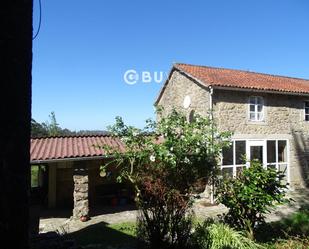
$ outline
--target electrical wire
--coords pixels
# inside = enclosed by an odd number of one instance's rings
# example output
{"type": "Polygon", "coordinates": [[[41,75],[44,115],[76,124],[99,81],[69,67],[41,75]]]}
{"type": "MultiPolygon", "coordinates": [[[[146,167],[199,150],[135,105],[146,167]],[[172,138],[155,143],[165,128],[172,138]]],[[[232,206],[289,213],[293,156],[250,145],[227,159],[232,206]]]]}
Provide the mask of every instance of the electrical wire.
{"type": "Polygon", "coordinates": [[[37,30],[35,34],[32,39],[32,40],[36,39],[36,38],[38,35],[40,31],[41,26],[42,14],[41,0],[37,0],[39,1],[39,22],[37,30]]]}

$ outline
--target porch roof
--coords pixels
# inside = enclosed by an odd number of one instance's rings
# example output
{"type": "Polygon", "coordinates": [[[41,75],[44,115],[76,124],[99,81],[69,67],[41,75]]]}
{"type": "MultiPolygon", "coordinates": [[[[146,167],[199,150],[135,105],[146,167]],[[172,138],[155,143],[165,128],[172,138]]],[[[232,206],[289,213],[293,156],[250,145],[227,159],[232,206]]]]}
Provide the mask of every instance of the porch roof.
{"type": "Polygon", "coordinates": [[[120,152],[124,151],[124,146],[120,139],[106,135],[93,135],[89,136],[70,136],[66,137],[62,136],[56,137],[31,138],[30,159],[30,163],[40,163],[50,161],[54,161],[66,159],[86,159],[97,158],[106,156],[106,151],[98,146],[108,145],[117,148],[120,152]]]}

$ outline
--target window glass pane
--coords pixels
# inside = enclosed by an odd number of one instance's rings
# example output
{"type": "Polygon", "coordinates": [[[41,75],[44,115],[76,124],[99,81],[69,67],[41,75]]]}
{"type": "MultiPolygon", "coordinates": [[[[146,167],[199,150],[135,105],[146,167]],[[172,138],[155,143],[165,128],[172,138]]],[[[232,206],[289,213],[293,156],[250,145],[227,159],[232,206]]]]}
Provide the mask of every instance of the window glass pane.
{"type": "Polygon", "coordinates": [[[258,112],[262,112],[263,108],[263,106],[261,105],[257,105],[257,110],[258,112]]]}
{"type": "Polygon", "coordinates": [[[255,105],[250,104],[250,112],[254,112],[255,110],[255,105]]]}
{"type": "Polygon", "coordinates": [[[287,162],[287,156],[286,141],[282,140],[279,140],[278,143],[278,162],[287,162]]]}
{"type": "Polygon", "coordinates": [[[279,171],[281,171],[284,175],[284,177],[282,181],[281,182],[282,184],[286,184],[287,182],[287,164],[279,164],[279,171]]]}
{"type": "Polygon", "coordinates": [[[263,146],[250,146],[250,160],[257,160],[261,163],[263,163],[263,146]]]}
{"type": "Polygon", "coordinates": [[[309,113],[309,108],[305,108],[305,114],[308,115],[309,113]]]}
{"type": "Polygon", "coordinates": [[[222,168],[222,174],[223,178],[228,178],[233,177],[233,168],[231,167],[227,168],[222,168]]]}
{"type": "Polygon", "coordinates": [[[308,121],[309,121],[309,115],[305,115],[305,120],[308,121]]]}
{"type": "Polygon", "coordinates": [[[280,171],[286,175],[287,173],[287,164],[279,164],[279,171],[280,171]]]}
{"type": "Polygon", "coordinates": [[[257,113],[257,120],[261,121],[263,118],[263,114],[261,113],[257,113]]]}
{"type": "Polygon", "coordinates": [[[276,141],[272,140],[268,140],[267,143],[267,163],[275,163],[276,161],[276,141]]]}
{"type": "Polygon", "coordinates": [[[255,113],[254,112],[250,112],[250,120],[255,120],[255,113]]]}
{"type": "Polygon", "coordinates": [[[249,102],[251,104],[255,105],[256,102],[256,98],[254,97],[250,97],[249,102]]]}
{"type": "Polygon", "coordinates": [[[309,108],[309,102],[307,101],[305,101],[305,108],[309,108]]]}
{"type": "Polygon", "coordinates": [[[245,164],[246,162],[247,161],[242,158],[245,156],[246,152],[246,141],[235,141],[236,159],[236,164],[245,164]]]}
{"type": "Polygon", "coordinates": [[[257,103],[258,105],[262,105],[263,103],[263,98],[261,97],[257,97],[257,103]]]}
{"type": "Polygon", "coordinates": [[[232,144],[229,148],[225,148],[222,150],[223,162],[222,160],[223,165],[233,165],[233,145],[232,144]]]}
{"type": "Polygon", "coordinates": [[[271,168],[276,170],[276,165],[275,164],[271,164],[266,166],[268,167],[266,168],[271,168]]]}
{"type": "Polygon", "coordinates": [[[241,167],[237,167],[236,170],[236,175],[239,175],[243,170],[245,166],[239,166],[241,167]]]}

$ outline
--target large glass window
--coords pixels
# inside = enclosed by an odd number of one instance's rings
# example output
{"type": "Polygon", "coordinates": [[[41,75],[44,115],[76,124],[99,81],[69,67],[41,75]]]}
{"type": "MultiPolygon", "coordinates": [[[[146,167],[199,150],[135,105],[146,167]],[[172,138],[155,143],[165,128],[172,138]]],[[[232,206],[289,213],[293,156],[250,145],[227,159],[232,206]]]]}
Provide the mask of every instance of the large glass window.
{"type": "Polygon", "coordinates": [[[222,164],[225,165],[233,165],[233,159],[234,161],[233,152],[233,143],[230,147],[226,148],[224,148],[222,152],[223,156],[222,164]]]}
{"type": "Polygon", "coordinates": [[[258,96],[251,96],[249,99],[249,117],[250,121],[262,121],[264,118],[264,102],[262,97],[258,96]]]}
{"type": "Polygon", "coordinates": [[[284,181],[287,182],[288,180],[288,144],[287,140],[280,140],[274,139],[272,140],[262,140],[261,144],[252,145],[250,140],[234,140],[229,148],[224,149],[222,152],[222,175],[225,177],[231,176],[235,176],[241,172],[242,172],[243,168],[250,165],[245,161],[256,159],[260,160],[264,165],[264,167],[271,168],[281,171],[286,175],[284,181]],[[246,158],[246,154],[248,157],[250,154],[250,158],[246,158]]]}
{"type": "Polygon", "coordinates": [[[268,164],[275,163],[276,163],[276,140],[268,140],[267,143],[267,162],[268,164]]]}
{"type": "Polygon", "coordinates": [[[278,161],[279,163],[286,162],[287,162],[287,145],[285,140],[279,140],[278,143],[278,161]]]}
{"type": "Polygon", "coordinates": [[[232,142],[232,144],[229,148],[223,149],[222,154],[222,173],[223,177],[235,176],[241,172],[244,166],[245,168],[246,164],[246,160],[245,158],[246,150],[246,141],[244,140],[237,140],[232,142]]]}
{"type": "Polygon", "coordinates": [[[246,142],[244,141],[235,141],[235,149],[236,159],[236,163],[237,165],[241,164],[245,164],[246,162],[245,158],[246,150],[246,142]]]}

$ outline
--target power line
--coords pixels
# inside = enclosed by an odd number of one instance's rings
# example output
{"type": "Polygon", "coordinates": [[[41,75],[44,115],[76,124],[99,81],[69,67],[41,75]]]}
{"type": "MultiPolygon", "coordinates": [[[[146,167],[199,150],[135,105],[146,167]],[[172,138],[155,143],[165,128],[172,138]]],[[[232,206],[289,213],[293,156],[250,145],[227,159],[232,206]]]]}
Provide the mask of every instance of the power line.
{"type": "Polygon", "coordinates": [[[36,32],[33,38],[31,39],[33,40],[37,37],[40,31],[41,25],[42,13],[41,0],[39,0],[39,24],[36,32]]]}

